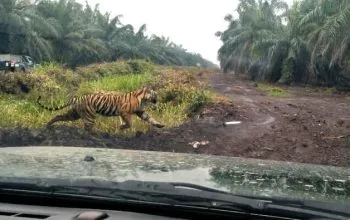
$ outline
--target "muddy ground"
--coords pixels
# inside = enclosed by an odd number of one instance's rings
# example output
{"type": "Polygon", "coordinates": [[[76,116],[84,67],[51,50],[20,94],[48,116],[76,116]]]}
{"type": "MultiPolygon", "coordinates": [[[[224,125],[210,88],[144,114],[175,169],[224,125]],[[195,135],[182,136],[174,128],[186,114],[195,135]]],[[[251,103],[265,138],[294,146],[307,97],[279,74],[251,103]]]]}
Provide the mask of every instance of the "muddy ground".
{"type": "Polygon", "coordinates": [[[51,130],[41,129],[36,130],[20,129],[0,129],[0,146],[21,146],[32,145],[101,147],[194,153],[256,158],[341,166],[350,167],[350,140],[347,136],[350,130],[350,100],[343,95],[333,94],[306,88],[294,87],[286,88],[293,96],[286,98],[278,98],[269,96],[264,92],[260,91],[256,84],[247,81],[235,79],[231,76],[224,76],[216,74],[212,75],[198,75],[199,79],[208,83],[213,90],[227,96],[230,102],[221,104],[213,104],[203,109],[200,115],[191,121],[177,128],[167,129],[153,129],[150,133],[137,135],[134,139],[130,139],[104,134],[86,137],[80,129],[58,126],[51,130]],[[241,120],[242,124],[222,126],[224,121],[241,120]],[[207,141],[205,145],[199,145],[196,149],[192,146],[195,141],[207,141]]]}

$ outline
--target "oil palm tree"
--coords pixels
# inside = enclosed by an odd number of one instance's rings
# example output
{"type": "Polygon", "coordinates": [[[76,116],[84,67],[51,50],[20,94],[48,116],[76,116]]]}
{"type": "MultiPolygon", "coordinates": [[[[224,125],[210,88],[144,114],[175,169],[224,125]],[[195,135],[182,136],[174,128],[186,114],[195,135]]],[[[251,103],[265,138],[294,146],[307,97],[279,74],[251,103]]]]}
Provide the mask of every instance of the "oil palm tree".
{"type": "Polygon", "coordinates": [[[26,0],[2,0],[0,3],[0,39],[1,43],[0,50],[7,53],[25,53],[34,55],[38,60],[47,59],[52,56],[52,47],[48,39],[57,36],[57,30],[47,21],[41,16],[36,13],[35,5],[30,4],[30,2],[26,0]]]}

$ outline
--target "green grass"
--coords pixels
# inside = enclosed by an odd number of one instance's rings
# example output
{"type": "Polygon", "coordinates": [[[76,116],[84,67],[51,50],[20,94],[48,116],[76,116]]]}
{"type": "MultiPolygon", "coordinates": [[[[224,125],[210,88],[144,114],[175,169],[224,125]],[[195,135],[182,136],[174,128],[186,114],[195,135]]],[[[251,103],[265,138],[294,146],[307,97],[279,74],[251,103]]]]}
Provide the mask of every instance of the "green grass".
{"type": "MultiPolygon", "coordinates": [[[[166,128],[177,127],[189,119],[186,115],[187,106],[184,104],[176,106],[169,104],[159,103],[153,110],[150,106],[146,108],[147,113],[158,121],[164,124],[166,128]]],[[[98,116],[96,126],[96,130],[101,131],[108,132],[112,134],[117,133],[122,135],[131,137],[135,135],[136,131],[146,132],[151,130],[152,126],[143,121],[134,115],[132,118],[132,126],[130,129],[123,131],[118,130],[118,128],[121,124],[120,117],[108,117],[98,116]]],[[[82,123],[78,121],[78,126],[82,127],[82,123]]]]}
{"type": "Polygon", "coordinates": [[[2,117],[0,121],[0,127],[4,128],[5,127],[22,127],[37,128],[43,125],[46,120],[53,115],[47,111],[45,112],[38,108],[35,104],[29,97],[24,99],[18,99],[15,95],[1,94],[0,97],[0,104],[2,108],[0,109],[0,113],[2,117]]]}
{"type": "MultiPolygon", "coordinates": [[[[58,114],[65,112],[67,110],[65,109],[53,112],[42,109],[36,105],[34,96],[28,96],[23,99],[19,99],[14,95],[0,95],[0,104],[2,107],[0,110],[0,114],[3,116],[0,122],[0,127],[17,127],[38,128],[42,127],[53,117],[58,114]]],[[[170,103],[160,103],[154,106],[150,105],[146,107],[148,113],[157,120],[165,124],[168,128],[181,125],[183,123],[188,119],[187,112],[190,105],[190,102],[185,102],[178,105],[174,105],[170,103]]],[[[141,120],[136,116],[133,116],[132,121],[133,125],[132,128],[125,131],[119,131],[117,129],[120,125],[120,117],[108,117],[98,116],[96,120],[95,130],[98,131],[108,132],[113,134],[117,132],[125,136],[132,136],[138,131],[146,132],[152,128],[146,123],[141,120]]],[[[83,128],[83,124],[81,120],[73,122],[59,122],[58,124],[83,128]]],[[[46,105],[51,106],[51,99],[49,100],[42,100],[46,105]]],[[[52,105],[63,103],[61,102],[53,101],[52,105]]]]}
{"type": "MultiPolygon", "coordinates": [[[[164,68],[164,82],[159,81],[155,82],[158,78],[154,76],[150,67],[145,68],[145,72],[141,73],[108,74],[96,80],[83,78],[75,81],[75,84],[70,83],[71,77],[79,77],[79,73],[68,70],[64,70],[56,64],[51,63],[46,66],[42,66],[36,69],[32,74],[39,77],[41,80],[35,88],[31,90],[28,94],[16,95],[1,93],[0,100],[2,120],[0,120],[0,127],[5,128],[21,127],[34,128],[42,128],[53,117],[66,111],[67,109],[51,112],[40,108],[36,103],[36,99],[40,94],[42,97],[42,103],[49,107],[60,105],[70,97],[74,95],[79,95],[99,91],[108,91],[127,92],[135,90],[151,83],[161,87],[158,89],[159,95],[159,104],[146,106],[147,113],[162,123],[168,128],[181,125],[189,119],[189,113],[196,111],[212,101],[215,94],[197,86],[193,86],[191,82],[186,82],[191,80],[192,69],[188,69],[188,77],[186,74],[186,68],[175,69],[169,70],[171,74],[165,74],[168,69],[164,68]]],[[[138,131],[146,132],[153,128],[148,124],[144,122],[136,116],[132,116],[132,128],[122,131],[118,130],[121,122],[119,117],[109,117],[97,116],[96,123],[94,130],[113,134],[117,133],[126,136],[132,136],[138,131]]],[[[83,121],[79,120],[74,122],[60,122],[56,124],[83,128],[83,121]]],[[[133,70],[137,71],[144,70],[139,65],[133,64],[133,70]]],[[[107,66],[118,66],[118,62],[116,62],[107,66]]],[[[99,69],[106,68],[99,63],[99,69]]]]}
{"type": "Polygon", "coordinates": [[[151,74],[147,73],[143,74],[134,74],[124,75],[108,76],[103,78],[99,80],[90,81],[86,81],[81,83],[77,92],[77,94],[84,94],[92,92],[105,91],[110,91],[129,92],[137,89],[149,82],[150,82],[151,78],[151,74]]]}
{"type": "Polygon", "coordinates": [[[289,92],[286,90],[276,86],[272,86],[268,84],[259,84],[258,87],[259,90],[266,92],[269,96],[276,97],[289,97],[291,96],[290,92],[289,92]]]}
{"type": "Polygon", "coordinates": [[[329,95],[335,94],[337,91],[336,87],[329,87],[325,89],[325,93],[329,95]]]}

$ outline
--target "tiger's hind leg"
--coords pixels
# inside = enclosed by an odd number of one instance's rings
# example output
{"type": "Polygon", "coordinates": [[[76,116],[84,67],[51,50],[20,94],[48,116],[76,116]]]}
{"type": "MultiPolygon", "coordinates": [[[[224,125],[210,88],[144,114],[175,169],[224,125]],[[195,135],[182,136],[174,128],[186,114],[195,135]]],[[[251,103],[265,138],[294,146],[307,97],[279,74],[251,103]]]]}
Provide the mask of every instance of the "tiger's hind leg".
{"type": "Polygon", "coordinates": [[[123,123],[120,127],[120,130],[122,130],[126,129],[131,128],[132,125],[131,118],[132,115],[127,113],[123,113],[122,115],[121,113],[121,118],[124,123],[124,125],[123,123]]]}
{"type": "Polygon", "coordinates": [[[157,121],[146,113],[145,111],[139,110],[141,111],[136,111],[135,114],[144,121],[149,123],[154,126],[160,128],[164,128],[162,127],[166,126],[161,123],[157,121]]]}
{"type": "Polygon", "coordinates": [[[95,109],[90,106],[83,103],[81,105],[80,103],[77,107],[79,114],[83,120],[84,128],[86,134],[90,134],[94,133],[92,131],[95,124],[96,114],[95,109]]]}
{"type": "Polygon", "coordinates": [[[69,111],[63,114],[59,115],[56,116],[47,123],[47,128],[49,128],[55,123],[61,121],[74,121],[80,119],[80,115],[73,109],[70,109],[69,111]]]}
{"type": "Polygon", "coordinates": [[[93,128],[95,124],[95,117],[91,117],[87,118],[84,118],[84,130],[89,133],[93,133],[93,128]]]}

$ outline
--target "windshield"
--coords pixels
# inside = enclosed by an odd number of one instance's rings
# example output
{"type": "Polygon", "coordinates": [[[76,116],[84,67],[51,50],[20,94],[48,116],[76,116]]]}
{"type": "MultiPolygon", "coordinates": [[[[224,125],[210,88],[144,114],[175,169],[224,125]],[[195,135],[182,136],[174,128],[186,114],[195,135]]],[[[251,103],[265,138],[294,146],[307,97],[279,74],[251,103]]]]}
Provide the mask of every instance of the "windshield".
{"type": "Polygon", "coordinates": [[[46,178],[58,177],[62,178],[95,177],[113,181],[136,180],[192,183],[237,194],[350,202],[350,133],[350,55],[349,40],[350,0],[208,0],[174,1],[146,0],[0,0],[0,143],[2,147],[0,155],[0,178],[9,176],[46,178]],[[25,57],[28,62],[10,63],[14,57],[25,57]]]}

